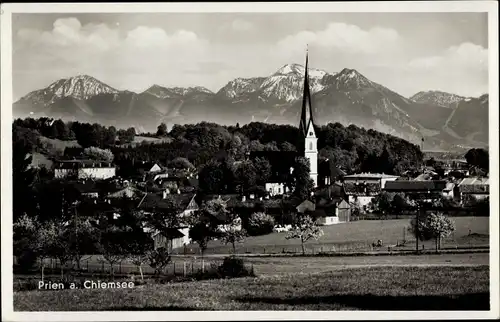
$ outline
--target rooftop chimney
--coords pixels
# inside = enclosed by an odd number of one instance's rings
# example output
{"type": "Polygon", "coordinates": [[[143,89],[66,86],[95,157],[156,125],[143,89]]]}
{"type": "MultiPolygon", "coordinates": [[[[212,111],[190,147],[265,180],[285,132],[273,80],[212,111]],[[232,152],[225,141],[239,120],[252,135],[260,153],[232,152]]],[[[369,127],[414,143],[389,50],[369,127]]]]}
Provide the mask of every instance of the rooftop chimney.
{"type": "Polygon", "coordinates": [[[241,200],[243,201],[241,202],[245,202],[246,201],[246,197],[247,196],[243,195],[241,200]]]}
{"type": "Polygon", "coordinates": [[[255,197],[255,195],[254,194],[250,194],[249,198],[252,199],[256,198],[255,197]]]}
{"type": "Polygon", "coordinates": [[[164,190],[163,193],[163,199],[165,199],[169,193],[169,189],[168,188],[164,190]]]}

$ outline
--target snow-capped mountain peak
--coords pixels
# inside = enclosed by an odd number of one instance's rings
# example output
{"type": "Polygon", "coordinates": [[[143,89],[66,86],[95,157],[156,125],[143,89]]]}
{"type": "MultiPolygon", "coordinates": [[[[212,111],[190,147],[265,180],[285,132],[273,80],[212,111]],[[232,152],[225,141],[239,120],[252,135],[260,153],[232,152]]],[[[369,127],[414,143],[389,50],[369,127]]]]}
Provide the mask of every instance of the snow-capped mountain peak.
{"type": "Polygon", "coordinates": [[[252,93],[258,90],[265,78],[258,77],[256,78],[237,78],[231,81],[218,91],[217,95],[221,95],[227,98],[234,98],[240,95],[248,93],[252,93]]]}
{"type": "Polygon", "coordinates": [[[334,83],[337,89],[357,89],[374,86],[374,83],[354,69],[344,68],[343,70],[335,75],[334,83]]]}
{"type": "Polygon", "coordinates": [[[213,94],[213,92],[206,88],[201,86],[191,87],[178,87],[168,88],[155,84],[146,90],[145,93],[153,95],[159,98],[168,98],[182,96],[194,93],[200,93],[213,94]]]}
{"type": "Polygon", "coordinates": [[[461,96],[445,92],[432,90],[433,91],[421,91],[412,96],[410,99],[415,102],[420,103],[424,103],[437,105],[441,106],[448,107],[452,105],[465,99],[463,96],[461,96]]]}
{"type": "Polygon", "coordinates": [[[30,100],[45,105],[53,103],[57,98],[70,97],[81,100],[85,100],[100,94],[117,94],[119,91],[88,75],[79,75],[73,77],[57,80],[59,81],[54,82],[47,87],[43,89],[31,92],[21,99],[30,100]]]}

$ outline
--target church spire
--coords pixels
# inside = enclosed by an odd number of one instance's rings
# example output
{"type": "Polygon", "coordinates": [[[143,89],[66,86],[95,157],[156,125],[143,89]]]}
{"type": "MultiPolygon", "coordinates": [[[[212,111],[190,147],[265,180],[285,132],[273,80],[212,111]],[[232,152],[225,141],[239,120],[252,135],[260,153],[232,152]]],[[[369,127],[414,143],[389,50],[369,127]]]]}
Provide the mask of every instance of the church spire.
{"type": "Polygon", "coordinates": [[[314,123],[312,112],[311,99],[310,89],[309,85],[308,66],[308,49],[306,49],[306,55],[305,72],[303,92],[303,98],[301,114],[301,118],[299,128],[301,134],[305,136],[307,134],[306,132],[310,122],[314,123]]]}

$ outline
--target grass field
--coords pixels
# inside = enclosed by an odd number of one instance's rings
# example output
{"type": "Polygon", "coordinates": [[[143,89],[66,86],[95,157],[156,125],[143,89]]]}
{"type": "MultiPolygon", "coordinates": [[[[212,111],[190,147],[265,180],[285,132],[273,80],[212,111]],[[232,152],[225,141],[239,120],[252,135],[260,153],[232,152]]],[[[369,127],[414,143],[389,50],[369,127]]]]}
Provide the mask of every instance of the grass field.
{"type": "Polygon", "coordinates": [[[376,267],[341,270],[311,274],[295,274],[272,276],[164,284],[149,284],[130,289],[91,289],[14,292],[14,311],[83,311],[106,310],[489,310],[489,269],[486,265],[478,267],[376,267]]]}
{"type": "MultiPolygon", "coordinates": [[[[366,251],[371,249],[371,244],[381,239],[386,251],[388,246],[394,246],[406,239],[406,248],[411,249],[415,247],[415,238],[407,230],[410,220],[405,218],[396,220],[376,220],[358,221],[322,227],[324,234],[317,242],[313,240],[307,243],[308,252],[333,251],[366,251]]],[[[456,231],[450,236],[442,241],[442,247],[456,247],[485,246],[489,245],[489,217],[453,217],[456,231]]],[[[237,248],[237,253],[272,253],[291,252],[300,252],[300,243],[298,239],[287,240],[285,232],[246,238],[237,248]]],[[[232,246],[223,244],[218,241],[211,241],[205,254],[227,254],[232,252],[232,246]]],[[[420,244],[427,249],[435,248],[434,241],[428,241],[420,244]]],[[[199,248],[194,244],[187,246],[195,251],[199,248]]]]}

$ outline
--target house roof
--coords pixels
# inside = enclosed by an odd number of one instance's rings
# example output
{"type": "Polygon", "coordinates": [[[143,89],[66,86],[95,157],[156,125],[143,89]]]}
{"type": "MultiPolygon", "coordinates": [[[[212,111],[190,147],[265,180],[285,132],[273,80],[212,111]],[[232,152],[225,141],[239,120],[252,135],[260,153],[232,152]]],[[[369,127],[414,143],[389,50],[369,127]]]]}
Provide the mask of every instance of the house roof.
{"type": "Polygon", "coordinates": [[[80,193],[82,194],[87,193],[91,193],[100,192],[101,190],[96,181],[92,180],[86,180],[84,181],[79,181],[71,183],[71,186],[75,189],[80,193]]]}
{"type": "Polygon", "coordinates": [[[313,211],[316,209],[316,205],[312,202],[309,200],[304,200],[303,202],[299,204],[296,208],[299,213],[303,213],[307,211],[313,211]]]}
{"type": "Polygon", "coordinates": [[[155,236],[159,234],[160,234],[164,236],[168,239],[175,239],[184,237],[185,235],[177,229],[175,228],[166,228],[165,230],[161,232],[159,231],[154,231],[156,232],[152,235],[155,236]]]}
{"type": "Polygon", "coordinates": [[[418,192],[437,191],[441,191],[445,189],[447,182],[443,180],[435,180],[431,181],[390,181],[385,184],[384,190],[388,191],[397,192],[418,192]]]}
{"type": "Polygon", "coordinates": [[[466,194],[489,194],[489,185],[480,185],[477,184],[473,185],[460,185],[459,188],[460,192],[466,194]]]}
{"type": "MultiPolygon", "coordinates": [[[[163,193],[148,193],[143,197],[138,206],[138,208],[145,209],[151,209],[155,208],[160,209],[169,209],[171,205],[168,199],[163,199],[163,193]]],[[[195,195],[194,193],[182,193],[180,194],[169,194],[168,196],[178,203],[182,211],[186,209],[191,201],[195,195]]]]}
{"type": "Polygon", "coordinates": [[[460,186],[465,185],[489,185],[489,178],[483,177],[471,177],[467,178],[464,178],[459,184],[460,186]]]}
{"type": "Polygon", "coordinates": [[[326,208],[335,207],[344,199],[340,197],[334,197],[332,198],[318,198],[316,201],[316,208],[326,208]]]}
{"type": "Polygon", "coordinates": [[[396,178],[399,176],[386,174],[372,173],[360,173],[358,174],[348,175],[344,176],[344,179],[379,179],[392,178],[396,178]]]}
{"type": "MultiPolygon", "coordinates": [[[[377,182],[378,183],[366,183],[360,182],[362,183],[346,182],[348,183],[344,183],[344,190],[347,195],[358,196],[374,196],[381,192],[381,184],[377,182]]],[[[386,184],[389,183],[388,181],[386,184]]]]}
{"type": "Polygon", "coordinates": [[[343,177],[347,175],[347,173],[338,167],[334,161],[335,160],[328,159],[323,161],[318,165],[318,174],[321,176],[338,178],[336,177],[343,177]]]}
{"type": "Polygon", "coordinates": [[[110,162],[101,161],[93,160],[84,160],[81,159],[77,160],[59,160],[55,161],[54,165],[56,169],[70,169],[91,168],[95,168],[114,167],[114,165],[110,162]]]}
{"type": "Polygon", "coordinates": [[[326,187],[316,190],[314,194],[315,196],[320,198],[337,197],[342,197],[345,195],[344,188],[342,185],[343,184],[335,183],[326,187]]]}

